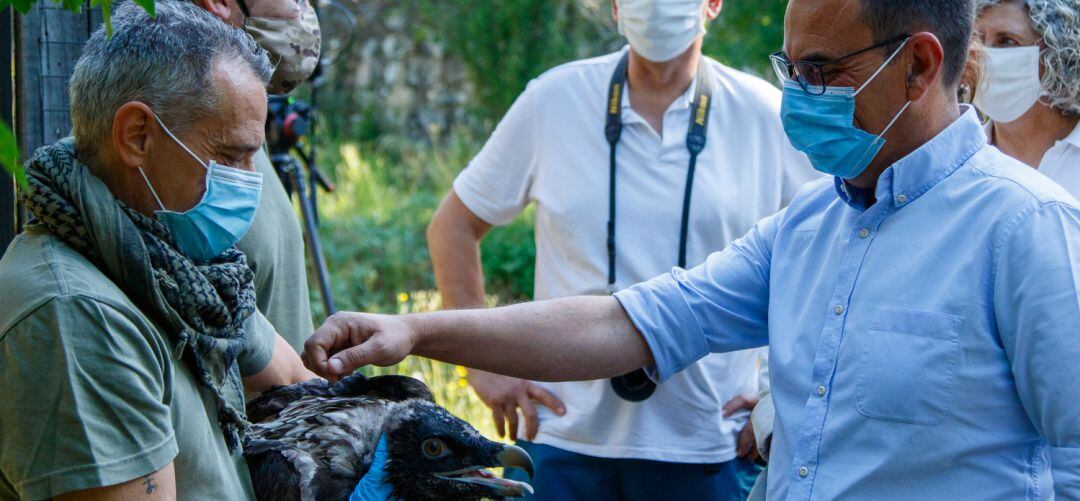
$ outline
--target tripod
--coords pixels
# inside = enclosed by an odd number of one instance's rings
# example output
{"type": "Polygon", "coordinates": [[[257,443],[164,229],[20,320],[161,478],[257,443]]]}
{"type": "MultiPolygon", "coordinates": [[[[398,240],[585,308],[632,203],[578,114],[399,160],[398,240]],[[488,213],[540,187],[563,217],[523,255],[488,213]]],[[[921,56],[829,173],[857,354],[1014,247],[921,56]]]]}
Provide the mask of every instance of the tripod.
{"type": "Polygon", "coordinates": [[[328,191],[332,191],[332,186],[325,184],[325,180],[319,180],[322,176],[301,152],[302,163],[289,153],[273,153],[270,160],[290,196],[296,193],[301,211],[305,243],[312,261],[320,290],[323,305],[327,317],[336,313],[329,277],[317,228],[317,217],[315,203],[316,185],[321,185],[328,191]],[[312,175],[313,184],[309,184],[304,174],[305,166],[312,175]]]}

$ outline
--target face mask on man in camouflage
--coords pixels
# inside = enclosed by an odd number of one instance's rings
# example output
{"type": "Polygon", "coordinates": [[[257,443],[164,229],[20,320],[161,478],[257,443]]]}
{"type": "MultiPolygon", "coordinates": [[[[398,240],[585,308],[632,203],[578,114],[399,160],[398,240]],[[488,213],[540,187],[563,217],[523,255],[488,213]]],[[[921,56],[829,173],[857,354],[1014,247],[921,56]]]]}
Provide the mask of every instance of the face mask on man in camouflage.
{"type": "Polygon", "coordinates": [[[270,53],[271,61],[277,65],[267,90],[271,94],[287,94],[310,77],[317,65],[321,47],[321,33],[318,19],[313,9],[306,0],[299,0],[300,14],[297,18],[286,18],[251,16],[245,0],[236,0],[245,16],[243,29],[253,37],[257,43],[270,53]]]}

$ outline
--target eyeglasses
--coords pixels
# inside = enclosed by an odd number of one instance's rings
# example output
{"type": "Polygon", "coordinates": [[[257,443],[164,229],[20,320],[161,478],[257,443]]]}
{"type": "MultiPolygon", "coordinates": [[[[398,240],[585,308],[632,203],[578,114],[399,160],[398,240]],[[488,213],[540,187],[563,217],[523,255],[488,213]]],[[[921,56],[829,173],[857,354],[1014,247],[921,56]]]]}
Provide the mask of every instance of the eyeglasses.
{"type": "Polygon", "coordinates": [[[908,40],[912,35],[905,34],[826,62],[801,61],[791,62],[783,51],[774,52],[770,57],[774,70],[781,84],[790,80],[797,82],[804,91],[811,95],[823,95],[826,91],[827,85],[824,67],[872,50],[885,47],[908,40]]]}

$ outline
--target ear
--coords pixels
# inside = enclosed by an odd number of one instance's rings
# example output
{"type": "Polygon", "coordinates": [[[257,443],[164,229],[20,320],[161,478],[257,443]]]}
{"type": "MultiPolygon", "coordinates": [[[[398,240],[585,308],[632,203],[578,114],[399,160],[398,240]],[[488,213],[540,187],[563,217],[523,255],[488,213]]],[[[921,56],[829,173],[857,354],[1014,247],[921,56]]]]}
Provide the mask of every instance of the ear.
{"type": "Polygon", "coordinates": [[[907,82],[907,100],[914,102],[919,100],[935,85],[943,85],[941,79],[944,54],[942,45],[936,36],[928,32],[914,34],[908,42],[911,56],[906,78],[907,82]]]}
{"type": "Polygon", "coordinates": [[[618,12],[617,0],[612,0],[612,19],[617,22],[618,21],[617,10],[618,12]]]}
{"type": "Polygon", "coordinates": [[[714,21],[719,16],[721,11],[723,7],[723,0],[707,0],[705,6],[706,11],[706,15],[709,21],[714,21]]]}
{"type": "Polygon", "coordinates": [[[195,3],[220,19],[228,23],[234,13],[234,9],[228,0],[194,0],[195,3]]]}
{"type": "Polygon", "coordinates": [[[120,107],[114,115],[112,131],[112,142],[118,160],[126,167],[135,168],[148,164],[152,130],[157,124],[151,125],[155,120],[149,107],[143,103],[136,101],[126,103],[120,107]]]}

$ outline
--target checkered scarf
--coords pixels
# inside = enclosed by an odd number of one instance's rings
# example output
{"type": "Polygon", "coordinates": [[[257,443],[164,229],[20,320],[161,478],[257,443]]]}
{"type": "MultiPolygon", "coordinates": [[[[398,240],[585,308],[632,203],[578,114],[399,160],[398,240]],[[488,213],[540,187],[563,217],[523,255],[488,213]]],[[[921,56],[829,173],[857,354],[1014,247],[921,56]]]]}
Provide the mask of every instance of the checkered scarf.
{"type": "Polygon", "coordinates": [[[236,360],[245,343],[244,321],[256,310],[253,277],[244,254],[234,247],[209,262],[194,262],[180,253],[166,225],[130,208],[114,197],[107,187],[76,158],[73,141],[69,138],[36,151],[26,168],[29,184],[19,195],[36,221],[98,266],[146,313],[164,326],[175,348],[175,356],[191,363],[201,384],[212,391],[216,399],[220,424],[230,450],[236,452],[249,425],[245,415],[242,382],[236,360]]]}

